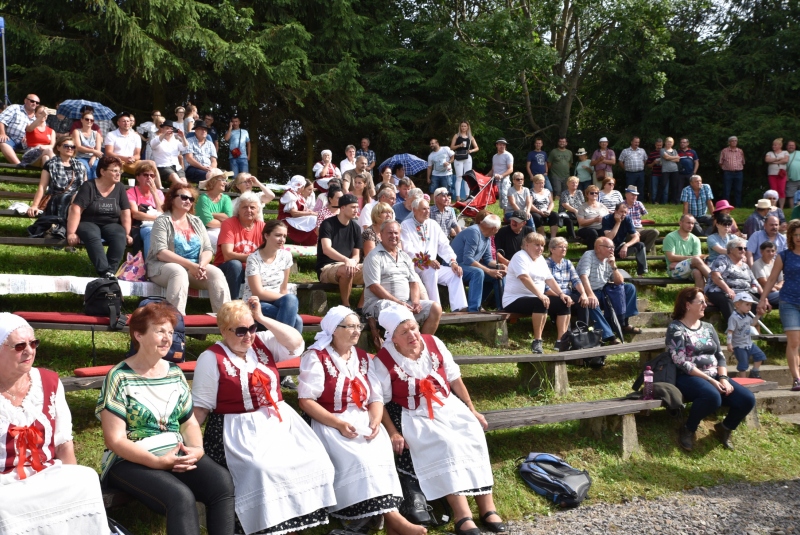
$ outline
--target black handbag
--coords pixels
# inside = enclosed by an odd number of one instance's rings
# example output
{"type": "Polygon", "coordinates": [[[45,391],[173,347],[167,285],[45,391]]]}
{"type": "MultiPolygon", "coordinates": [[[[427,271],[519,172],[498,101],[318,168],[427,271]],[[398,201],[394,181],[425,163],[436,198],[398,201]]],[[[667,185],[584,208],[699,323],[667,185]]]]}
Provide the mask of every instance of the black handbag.
{"type": "Polygon", "coordinates": [[[421,489],[417,478],[402,472],[398,472],[401,488],[403,492],[404,500],[399,509],[400,514],[413,524],[434,527],[445,525],[453,520],[453,511],[445,497],[428,502],[421,489]]]}
{"type": "Polygon", "coordinates": [[[567,331],[563,335],[559,344],[559,352],[568,351],[595,347],[599,345],[602,339],[602,335],[599,331],[595,331],[593,327],[588,327],[587,324],[581,321],[577,321],[574,328],[567,331]]]}

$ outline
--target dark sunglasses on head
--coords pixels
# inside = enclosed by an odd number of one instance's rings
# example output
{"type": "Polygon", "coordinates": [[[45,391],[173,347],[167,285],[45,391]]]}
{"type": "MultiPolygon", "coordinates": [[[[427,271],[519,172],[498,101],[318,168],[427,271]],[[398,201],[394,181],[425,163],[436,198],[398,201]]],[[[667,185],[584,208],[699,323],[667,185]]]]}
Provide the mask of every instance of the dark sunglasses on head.
{"type": "Polygon", "coordinates": [[[248,327],[238,327],[234,329],[229,329],[238,337],[243,337],[247,334],[254,335],[257,330],[257,324],[255,323],[248,327]]]}
{"type": "Polygon", "coordinates": [[[41,340],[35,339],[28,342],[22,342],[15,344],[12,346],[16,352],[23,352],[28,344],[33,350],[37,349],[41,340]]]}
{"type": "Polygon", "coordinates": [[[180,194],[179,195],[175,195],[176,198],[180,198],[185,201],[195,202],[194,201],[194,197],[190,195],[180,194]]]}

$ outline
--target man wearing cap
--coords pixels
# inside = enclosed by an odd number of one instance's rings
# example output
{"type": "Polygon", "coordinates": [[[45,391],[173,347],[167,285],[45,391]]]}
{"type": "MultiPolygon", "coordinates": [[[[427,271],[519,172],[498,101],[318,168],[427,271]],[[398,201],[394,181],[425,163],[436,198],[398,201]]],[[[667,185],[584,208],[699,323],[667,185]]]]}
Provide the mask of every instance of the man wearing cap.
{"type": "Polygon", "coordinates": [[[188,181],[198,183],[206,178],[206,174],[213,168],[217,168],[217,153],[213,143],[207,139],[208,127],[205,123],[197,121],[194,126],[195,137],[189,140],[187,151],[185,158],[187,165],[185,172],[188,181]]]}
{"type": "Polygon", "coordinates": [[[742,149],[738,148],[738,139],[735,135],[728,138],[728,146],[721,151],[719,159],[719,164],[723,172],[723,180],[724,186],[723,197],[737,206],[741,206],[741,196],[743,180],[743,170],[745,163],[745,156],[742,149]]]}
{"type": "Polygon", "coordinates": [[[401,238],[403,250],[414,260],[415,270],[420,277],[427,291],[429,298],[435,302],[440,303],[438,285],[447,285],[451,311],[458,311],[466,309],[468,305],[463,283],[461,278],[463,273],[457,262],[457,257],[446,235],[435,221],[430,220],[430,210],[429,201],[422,197],[413,200],[412,207],[413,214],[401,222],[401,238]],[[441,264],[436,258],[442,258],[441,264]]]}
{"type": "Polygon", "coordinates": [[[785,235],[779,233],[779,219],[773,215],[768,215],[765,220],[763,229],[752,234],[748,234],[747,247],[747,264],[752,267],[754,262],[760,259],[761,255],[760,245],[765,242],[769,241],[775,245],[776,253],[779,254],[787,248],[787,239],[785,235]]]}
{"type": "Polygon", "coordinates": [[[701,175],[691,175],[690,185],[685,187],[681,193],[680,199],[683,204],[683,214],[691,214],[695,219],[695,223],[692,233],[698,236],[704,235],[701,227],[707,227],[713,224],[713,217],[708,214],[714,211],[713,194],[708,184],[703,184],[701,175]]]}
{"type": "Polygon", "coordinates": [[[121,160],[123,164],[122,171],[131,175],[135,174],[135,164],[140,160],[141,146],[141,140],[132,129],[133,121],[131,114],[124,112],[117,117],[118,129],[112,131],[107,134],[104,141],[105,155],[111,157],[115,157],[121,160]]]}
{"type": "Polygon", "coordinates": [[[573,164],[573,153],[567,148],[567,141],[566,137],[559,137],[556,148],[552,149],[548,155],[547,163],[548,169],[548,175],[553,188],[553,198],[560,198],[561,192],[567,187],[566,182],[570,175],[570,171],[573,164]]]}
{"type": "Polygon", "coordinates": [[[614,245],[614,253],[618,258],[625,259],[631,255],[635,255],[637,266],[637,274],[641,276],[647,273],[648,269],[646,257],[646,249],[643,243],[641,243],[639,234],[636,230],[631,219],[628,215],[628,207],[625,202],[621,202],[616,205],[614,212],[603,217],[602,222],[602,227],[605,237],[611,239],[614,245]]]}
{"type": "Polygon", "coordinates": [[[436,138],[430,139],[430,146],[431,152],[428,157],[427,178],[427,182],[430,186],[430,194],[440,187],[446,187],[452,194],[454,185],[455,177],[453,170],[453,164],[455,153],[447,146],[442,147],[436,138]]]}
{"type": "Polygon", "coordinates": [[[740,292],[735,294],[734,300],[734,311],[728,319],[726,334],[728,351],[732,353],[737,361],[737,371],[740,378],[746,378],[751,356],[754,363],[749,375],[750,378],[760,379],[760,366],[767,358],[762,350],[752,342],[751,333],[751,327],[757,326],[758,318],[750,315],[752,305],[758,303],[749,292],[740,292]]]}
{"type": "Polygon", "coordinates": [[[358,263],[363,245],[361,229],[356,222],[358,210],[358,200],[353,194],[346,194],[339,198],[339,213],[335,216],[324,220],[318,229],[319,239],[317,246],[317,256],[316,269],[320,283],[339,284],[341,302],[345,306],[350,307],[349,300],[353,284],[363,284],[363,276],[362,265],[358,263]]]}
{"type": "Polygon", "coordinates": [[[509,220],[509,224],[501,227],[495,236],[495,245],[497,253],[497,262],[507,267],[513,255],[521,250],[524,237],[535,230],[526,225],[526,214],[522,211],[518,210],[512,212],[509,220]]]}
{"type": "Polygon", "coordinates": [[[708,255],[701,254],[701,246],[699,238],[691,233],[696,223],[694,216],[685,213],[679,220],[679,229],[664,236],[663,250],[667,264],[667,271],[672,278],[686,280],[694,280],[697,288],[705,288],[705,280],[711,271],[703,259],[708,255]]]}
{"type": "Polygon", "coordinates": [[[612,177],[613,175],[612,169],[616,162],[615,152],[611,149],[608,148],[608,140],[606,137],[602,137],[599,141],[599,148],[592,153],[591,164],[595,170],[595,180],[599,183],[606,177],[612,177]]]}
{"type": "Polygon", "coordinates": [[[34,94],[28,94],[24,100],[24,104],[20,105],[10,105],[0,113],[0,150],[8,162],[15,165],[20,163],[15,151],[22,150],[27,128],[35,119],[35,109],[41,103],[39,97],[34,94]]]}
{"type": "Polygon", "coordinates": [[[679,144],[678,155],[680,159],[678,163],[678,178],[674,183],[675,190],[673,195],[679,198],[679,192],[682,192],[685,186],[690,185],[692,176],[697,175],[697,171],[699,167],[699,158],[695,150],[690,147],[689,139],[685,137],[680,139],[679,144]]]}
{"type": "Polygon", "coordinates": [[[644,170],[648,157],[646,151],[640,147],[640,137],[633,136],[630,147],[623,149],[618,160],[620,165],[625,172],[627,186],[632,186],[636,189],[640,189],[644,192],[644,170]]]}
{"type": "MultiPolygon", "coordinates": [[[[234,177],[238,176],[240,172],[249,172],[249,162],[251,155],[251,140],[248,131],[241,128],[241,119],[235,114],[231,119],[228,129],[224,136],[225,141],[229,142],[229,159],[230,167],[234,177]]],[[[206,131],[208,130],[208,126],[206,126],[206,131]]]]}
{"type": "Polygon", "coordinates": [[[455,211],[450,205],[451,196],[446,187],[441,187],[434,191],[434,205],[430,209],[430,219],[438,224],[447,237],[452,240],[461,230],[456,217],[455,211]]]}
{"type": "Polygon", "coordinates": [[[662,171],[660,155],[663,144],[663,140],[659,137],[655,142],[655,149],[649,153],[645,166],[651,169],[651,184],[650,201],[655,204],[668,204],[669,186],[667,183],[661,184],[662,171]]]}
{"type": "Polygon", "coordinates": [[[631,219],[634,227],[639,234],[640,240],[644,243],[646,251],[652,253],[655,249],[655,242],[660,233],[656,228],[644,229],[641,218],[648,213],[643,204],[638,199],[639,193],[636,186],[628,186],[625,191],[625,201],[628,208],[628,215],[631,219]]]}
{"type": "Polygon", "coordinates": [[[503,279],[506,274],[505,266],[497,262],[492,258],[491,245],[491,238],[496,235],[501,225],[500,219],[497,215],[489,214],[479,224],[470,226],[463,230],[452,242],[452,249],[456,253],[458,264],[463,269],[463,282],[469,286],[468,301],[469,312],[480,312],[481,304],[490,292],[494,291],[496,307],[499,311],[502,307],[503,279]]]}
{"type": "Polygon", "coordinates": [[[759,199],[755,206],[755,210],[746,220],[743,227],[743,231],[746,236],[749,237],[761,230],[763,230],[765,222],[770,213],[772,206],[770,199],[759,199]]]}
{"type": "Polygon", "coordinates": [[[424,334],[434,334],[438,327],[442,312],[442,307],[438,302],[420,299],[420,290],[412,260],[408,253],[400,248],[401,225],[396,221],[382,222],[380,233],[381,240],[365,259],[363,264],[364,292],[364,314],[369,317],[378,318],[382,310],[394,304],[398,304],[410,310],[420,325],[420,331],[424,334]]]}
{"type": "Polygon", "coordinates": [[[513,166],[514,162],[513,155],[506,151],[507,142],[503,137],[496,141],[497,152],[492,159],[492,167],[489,172],[498,185],[499,193],[499,197],[498,201],[503,213],[508,212],[508,190],[511,186],[510,177],[513,171],[513,166]]]}
{"type": "Polygon", "coordinates": [[[540,174],[545,177],[545,188],[553,192],[553,188],[548,176],[548,157],[547,152],[542,150],[543,142],[541,138],[537,137],[534,141],[534,150],[528,152],[526,166],[529,177],[532,183],[534,175],[540,174]]]}

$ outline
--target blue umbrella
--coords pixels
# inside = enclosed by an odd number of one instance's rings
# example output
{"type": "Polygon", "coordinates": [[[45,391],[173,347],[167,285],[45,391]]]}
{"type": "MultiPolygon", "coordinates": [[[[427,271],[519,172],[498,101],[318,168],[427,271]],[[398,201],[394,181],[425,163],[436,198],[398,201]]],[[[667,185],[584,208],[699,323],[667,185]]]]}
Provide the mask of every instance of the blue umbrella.
{"type": "Polygon", "coordinates": [[[74,119],[79,119],[81,116],[80,108],[84,106],[90,106],[94,109],[93,114],[96,121],[107,120],[112,120],[117,114],[111,109],[99,103],[80,99],[73,100],[65,100],[57,107],[57,114],[65,116],[74,119]]]}
{"type": "Polygon", "coordinates": [[[404,167],[406,175],[413,175],[427,169],[428,166],[427,161],[408,153],[398,154],[393,156],[381,163],[378,169],[383,169],[387,164],[390,168],[397,164],[402,164],[404,167]]]}

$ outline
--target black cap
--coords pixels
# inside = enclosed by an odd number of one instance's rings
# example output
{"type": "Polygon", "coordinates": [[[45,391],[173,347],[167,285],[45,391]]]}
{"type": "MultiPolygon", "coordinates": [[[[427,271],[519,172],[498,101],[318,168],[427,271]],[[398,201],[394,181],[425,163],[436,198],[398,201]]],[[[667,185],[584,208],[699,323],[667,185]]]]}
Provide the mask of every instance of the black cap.
{"type": "Polygon", "coordinates": [[[354,195],[348,193],[339,198],[339,206],[340,208],[350,204],[358,203],[358,198],[354,195]]]}
{"type": "Polygon", "coordinates": [[[510,219],[514,219],[519,220],[517,221],[524,224],[527,220],[525,212],[518,210],[517,210],[512,212],[509,218],[510,219]]]}
{"type": "Polygon", "coordinates": [[[205,122],[200,121],[196,121],[194,125],[194,130],[198,129],[199,128],[203,129],[207,132],[209,129],[205,122]]]}

